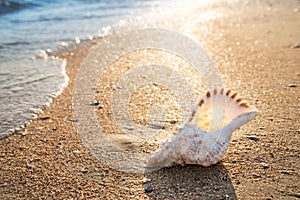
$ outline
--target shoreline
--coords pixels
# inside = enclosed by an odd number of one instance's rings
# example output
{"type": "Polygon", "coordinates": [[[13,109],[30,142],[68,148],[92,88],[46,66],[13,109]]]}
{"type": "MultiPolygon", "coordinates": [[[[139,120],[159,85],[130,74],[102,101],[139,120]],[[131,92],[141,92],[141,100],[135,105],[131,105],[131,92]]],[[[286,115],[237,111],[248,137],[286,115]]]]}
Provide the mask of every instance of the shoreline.
{"type": "MultiPolygon", "coordinates": [[[[58,54],[59,57],[67,60],[66,72],[69,77],[69,82],[60,95],[54,99],[43,115],[48,117],[35,120],[23,131],[0,141],[0,197],[4,199],[41,198],[89,198],[126,199],[200,198],[211,199],[299,199],[299,148],[299,118],[297,113],[299,99],[300,75],[297,71],[300,61],[298,48],[289,47],[299,42],[296,37],[300,34],[297,28],[300,24],[297,20],[300,11],[294,12],[292,7],[284,3],[266,6],[263,2],[261,6],[255,5],[248,7],[234,5],[230,8],[222,5],[214,5],[208,9],[224,10],[229,12],[226,15],[206,23],[198,23],[191,17],[197,13],[190,13],[183,16],[187,26],[193,27],[189,31],[194,34],[198,41],[205,41],[204,48],[210,52],[215,63],[222,76],[225,85],[237,91],[259,109],[259,115],[254,121],[237,131],[244,136],[254,135],[258,137],[259,141],[253,141],[244,137],[231,141],[229,149],[222,163],[206,168],[196,166],[176,167],[168,168],[144,175],[125,173],[112,169],[99,162],[84,146],[77,132],[72,107],[73,88],[77,73],[83,61],[100,38],[58,54]],[[149,185],[154,190],[148,193],[143,189],[149,185]]],[[[182,24],[166,19],[177,30],[182,24]]]]}
{"type": "Polygon", "coordinates": [[[64,76],[66,81],[62,85],[59,91],[48,96],[52,96],[50,101],[43,104],[39,105],[40,108],[30,108],[31,112],[35,117],[28,118],[26,122],[22,124],[18,124],[13,128],[8,129],[5,131],[0,133],[0,140],[6,139],[7,138],[15,134],[21,134],[25,131],[27,126],[29,126],[32,121],[45,118],[44,113],[45,110],[49,108],[52,103],[52,101],[62,94],[65,88],[68,87],[70,77],[66,74],[68,74],[67,69],[66,69],[68,65],[66,62],[65,54],[69,52],[70,54],[74,51],[79,48],[87,48],[84,46],[93,46],[93,44],[97,42],[95,41],[101,38],[100,37],[92,40],[87,41],[89,40],[84,41],[79,44],[75,44],[71,45],[67,48],[63,49],[59,49],[51,54],[47,54],[46,57],[42,58],[42,57],[36,59],[48,59],[61,60],[62,62],[61,70],[62,70],[61,74],[64,76]]]}

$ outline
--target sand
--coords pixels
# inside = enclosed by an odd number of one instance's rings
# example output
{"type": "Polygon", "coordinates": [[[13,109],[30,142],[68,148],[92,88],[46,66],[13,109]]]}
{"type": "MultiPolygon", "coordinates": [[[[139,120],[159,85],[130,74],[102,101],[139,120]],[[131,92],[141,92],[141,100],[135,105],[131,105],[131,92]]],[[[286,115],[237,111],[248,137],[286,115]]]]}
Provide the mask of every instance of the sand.
{"type": "MultiPolygon", "coordinates": [[[[72,105],[73,90],[78,71],[87,56],[102,38],[77,46],[57,55],[67,60],[66,70],[70,80],[68,85],[64,90],[51,104],[40,117],[23,130],[13,136],[0,140],[0,199],[196,199],[298,199],[300,195],[300,169],[299,144],[300,130],[299,124],[300,52],[300,9],[298,1],[264,1],[260,2],[245,1],[229,3],[217,3],[203,9],[194,9],[192,13],[181,13],[173,17],[167,17],[155,23],[158,27],[169,28],[193,36],[209,54],[220,74],[225,87],[234,89],[259,110],[257,118],[241,128],[235,134],[241,136],[233,139],[222,162],[207,168],[198,166],[172,167],[145,174],[126,173],[111,168],[98,160],[84,145],[76,129],[77,120],[74,116],[72,105]],[[198,19],[199,14],[208,12],[223,13],[222,17],[211,18],[207,21],[198,19]],[[255,135],[259,140],[251,140],[245,136],[255,135]]],[[[109,106],[102,97],[114,86],[101,90],[100,83],[96,97],[103,105],[104,110],[97,111],[99,122],[110,135],[116,128],[105,116],[109,118],[111,111],[105,109],[109,106]]],[[[139,95],[135,94],[130,105],[130,112],[135,121],[142,124],[148,121],[142,106],[138,107],[142,112],[136,112],[131,105],[139,103],[139,95]]],[[[160,85],[142,88],[155,93],[160,85]]],[[[166,130],[170,130],[178,123],[175,119],[166,130]]],[[[170,91],[162,89],[164,96],[169,95],[173,97],[170,91]]],[[[176,104],[170,104],[170,110],[176,110],[176,104]]],[[[111,80],[102,80],[109,85],[111,80]]],[[[204,91],[208,88],[202,88],[198,91],[204,91]]],[[[176,111],[171,116],[176,118],[176,111]]]]}

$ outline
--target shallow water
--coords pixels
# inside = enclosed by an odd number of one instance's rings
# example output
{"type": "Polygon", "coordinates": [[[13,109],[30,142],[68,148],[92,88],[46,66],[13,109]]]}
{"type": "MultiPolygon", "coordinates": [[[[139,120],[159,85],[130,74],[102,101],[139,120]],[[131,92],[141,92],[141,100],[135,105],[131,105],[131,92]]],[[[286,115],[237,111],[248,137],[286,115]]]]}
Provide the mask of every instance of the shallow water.
{"type": "Polygon", "coordinates": [[[31,108],[40,108],[50,103],[52,98],[61,92],[62,88],[67,84],[68,78],[64,72],[64,61],[51,58],[52,52],[94,37],[105,33],[106,29],[104,27],[115,24],[121,20],[137,16],[142,15],[148,10],[155,9],[163,5],[166,1],[137,0],[115,1],[91,0],[86,1],[76,0],[59,1],[57,0],[50,1],[24,0],[0,0],[0,117],[0,133],[25,123],[34,115],[31,108]]]}

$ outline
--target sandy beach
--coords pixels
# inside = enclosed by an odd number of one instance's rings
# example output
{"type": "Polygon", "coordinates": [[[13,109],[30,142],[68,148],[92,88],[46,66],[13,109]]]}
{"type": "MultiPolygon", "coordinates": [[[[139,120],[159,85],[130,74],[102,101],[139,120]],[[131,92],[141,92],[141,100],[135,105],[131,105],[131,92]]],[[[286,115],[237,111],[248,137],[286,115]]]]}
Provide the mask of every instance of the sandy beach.
{"type": "MultiPolygon", "coordinates": [[[[222,78],[223,85],[236,91],[259,110],[259,115],[252,121],[236,131],[238,138],[231,140],[229,148],[222,162],[207,168],[191,165],[183,167],[177,166],[145,174],[127,173],[111,168],[98,160],[85,146],[77,130],[72,103],[74,87],[81,66],[97,44],[106,38],[101,38],[76,46],[58,54],[60,58],[67,59],[66,71],[70,79],[67,87],[36,120],[19,132],[7,138],[0,140],[0,199],[266,199],[300,199],[300,193],[300,120],[299,116],[300,82],[300,2],[292,1],[265,1],[257,2],[247,1],[226,3],[222,1],[203,8],[195,8],[191,13],[181,12],[176,16],[169,16],[148,26],[170,29],[191,36],[200,43],[211,59],[222,78]],[[221,17],[210,17],[207,21],[200,17],[210,13],[221,13],[221,17]],[[254,140],[246,136],[255,136],[254,140]]],[[[121,68],[115,68],[115,75],[109,76],[112,71],[106,70],[99,84],[95,86],[95,97],[100,103],[97,108],[97,115],[104,132],[112,139],[117,129],[111,121],[111,113],[110,104],[105,95],[114,89],[115,85],[111,84],[121,68]]],[[[133,105],[143,104],[137,93],[129,108],[134,119],[142,124],[148,121],[142,106],[140,112],[135,111],[133,105]]],[[[144,59],[142,54],[131,59],[144,59]]],[[[151,87],[144,90],[157,91],[155,87],[151,87]]],[[[171,130],[176,124],[176,120],[173,127],[172,123],[166,130],[171,130]]],[[[167,91],[163,95],[169,95],[173,97],[171,92],[167,91]]],[[[176,105],[171,104],[170,109],[177,109],[176,105]]],[[[201,93],[208,88],[200,88],[201,93]]],[[[130,56],[125,59],[130,61],[130,56]]]]}

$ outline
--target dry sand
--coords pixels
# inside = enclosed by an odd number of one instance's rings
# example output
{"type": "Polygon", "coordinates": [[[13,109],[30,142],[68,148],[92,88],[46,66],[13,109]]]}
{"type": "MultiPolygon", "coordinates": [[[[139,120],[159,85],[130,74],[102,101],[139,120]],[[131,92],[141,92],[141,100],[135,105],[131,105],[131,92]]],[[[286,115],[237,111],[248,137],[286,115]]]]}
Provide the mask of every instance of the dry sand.
{"type": "MultiPolygon", "coordinates": [[[[299,147],[300,129],[299,125],[300,51],[300,8],[299,1],[264,1],[259,3],[244,1],[240,2],[214,4],[205,9],[196,9],[191,13],[186,13],[171,19],[166,18],[159,26],[170,28],[193,35],[207,50],[220,73],[225,86],[240,92],[251,104],[256,106],[260,112],[256,119],[237,131],[242,137],[232,140],[228,151],[221,164],[207,168],[196,166],[175,167],[163,169],[144,175],[125,173],[110,168],[97,160],[84,146],[76,130],[76,122],[72,110],[72,98],[75,79],[81,64],[97,41],[83,44],[58,55],[67,60],[67,72],[70,78],[69,84],[45,111],[42,117],[34,121],[20,133],[0,141],[0,199],[149,199],[300,199],[300,166],[299,147]],[[199,13],[213,11],[223,13],[223,17],[202,21],[196,19],[199,13]],[[256,141],[248,139],[245,135],[255,135],[260,139],[256,141]],[[144,189],[148,185],[154,190],[147,194],[144,189]],[[144,177],[150,180],[145,183],[142,181],[144,177]]],[[[131,109],[132,115],[143,123],[148,120],[131,109]]],[[[109,122],[98,120],[108,126],[109,122]]]]}

